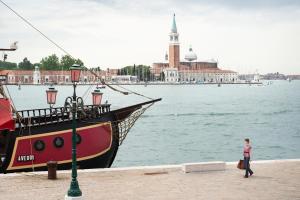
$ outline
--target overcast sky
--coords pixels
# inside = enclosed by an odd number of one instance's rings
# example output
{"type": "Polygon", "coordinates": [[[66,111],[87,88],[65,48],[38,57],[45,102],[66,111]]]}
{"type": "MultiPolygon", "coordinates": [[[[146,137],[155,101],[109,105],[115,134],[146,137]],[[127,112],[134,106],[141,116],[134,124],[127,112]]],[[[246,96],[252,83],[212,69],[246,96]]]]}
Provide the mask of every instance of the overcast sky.
{"type": "MultiPolygon", "coordinates": [[[[181,60],[191,44],[200,61],[212,59],[218,60],[220,68],[233,70],[243,73],[254,73],[257,69],[259,73],[278,72],[289,74],[300,74],[300,0],[294,0],[200,0],[132,0],[53,0],[49,1],[33,0],[3,0],[51,38],[62,46],[75,57],[80,57],[88,67],[117,68],[134,64],[145,64],[150,65],[154,62],[162,61],[168,48],[168,35],[170,31],[173,13],[175,13],[181,46],[181,60]]],[[[0,3],[0,47],[8,46],[14,41],[19,41],[19,49],[15,52],[9,52],[8,61],[18,62],[26,56],[32,62],[38,62],[42,57],[55,53],[60,56],[64,53],[47,41],[0,3]]]]}

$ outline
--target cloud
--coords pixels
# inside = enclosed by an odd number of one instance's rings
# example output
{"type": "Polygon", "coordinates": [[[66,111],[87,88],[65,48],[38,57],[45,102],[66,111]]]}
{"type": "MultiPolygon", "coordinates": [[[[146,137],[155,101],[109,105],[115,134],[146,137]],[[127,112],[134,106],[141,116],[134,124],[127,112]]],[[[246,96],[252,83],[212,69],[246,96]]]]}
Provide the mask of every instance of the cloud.
{"type": "Polygon", "coordinates": [[[189,7],[198,6],[220,7],[224,7],[232,9],[280,9],[286,7],[300,7],[300,0],[184,0],[186,1],[178,0],[163,0],[165,1],[157,0],[147,1],[133,0],[127,1],[129,0],[115,0],[111,1],[97,0],[74,0],[77,1],[86,1],[95,2],[99,4],[111,7],[122,10],[135,10],[143,8],[147,8],[144,10],[159,11],[164,11],[170,8],[180,8],[184,9],[189,7]]]}
{"type": "Polygon", "coordinates": [[[188,3],[196,3],[211,4],[220,6],[224,6],[234,8],[242,8],[246,9],[261,8],[266,8],[271,9],[284,7],[297,6],[299,7],[300,6],[300,2],[297,0],[211,0],[213,1],[205,0],[187,0],[188,3]]]}
{"type": "MultiPolygon", "coordinates": [[[[25,1],[13,0],[8,3],[21,14],[28,19],[51,38],[61,45],[75,57],[79,57],[89,66],[93,67],[97,66],[115,68],[136,63],[150,64],[162,60],[168,47],[168,36],[173,12],[176,13],[177,24],[180,36],[182,59],[191,43],[200,60],[206,60],[212,58],[218,59],[222,67],[236,70],[242,73],[253,72],[257,69],[262,73],[273,71],[288,73],[300,73],[299,61],[297,53],[300,49],[300,7],[298,1],[213,1],[195,0],[135,1],[116,0],[112,1],[86,0],[55,0],[47,1],[31,0],[25,1]]],[[[54,53],[62,56],[63,53],[43,38],[35,31],[30,28],[4,7],[0,4],[0,44],[7,45],[14,40],[18,40],[20,48],[15,52],[9,54],[9,60],[20,62],[25,56],[34,62],[38,62],[42,57],[54,53]]]]}

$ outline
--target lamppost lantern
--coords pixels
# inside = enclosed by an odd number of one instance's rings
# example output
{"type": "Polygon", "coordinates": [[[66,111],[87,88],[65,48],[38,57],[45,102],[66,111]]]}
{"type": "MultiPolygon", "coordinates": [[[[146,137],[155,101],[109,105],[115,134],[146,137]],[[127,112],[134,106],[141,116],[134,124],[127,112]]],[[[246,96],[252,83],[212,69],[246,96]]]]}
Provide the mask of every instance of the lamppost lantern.
{"type": "Polygon", "coordinates": [[[71,80],[74,84],[75,83],[79,82],[80,78],[80,76],[82,68],[81,66],[77,64],[73,64],[71,68],[70,67],[71,73],[71,80]]]}
{"type": "Polygon", "coordinates": [[[93,91],[95,92],[92,92],[92,97],[93,105],[97,105],[97,106],[101,105],[101,103],[103,92],[102,94],[98,88],[93,91]]]}
{"type": "Polygon", "coordinates": [[[47,101],[47,102],[50,106],[55,104],[56,103],[57,89],[56,91],[54,87],[50,87],[47,91],[46,89],[47,101]]]}

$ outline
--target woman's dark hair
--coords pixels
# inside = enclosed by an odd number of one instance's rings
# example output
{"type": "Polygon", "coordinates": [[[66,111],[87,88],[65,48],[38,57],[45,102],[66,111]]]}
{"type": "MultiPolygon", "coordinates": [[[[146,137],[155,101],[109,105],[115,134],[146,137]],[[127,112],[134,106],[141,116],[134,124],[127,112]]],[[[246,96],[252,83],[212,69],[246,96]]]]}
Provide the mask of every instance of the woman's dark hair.
{"type": "Polygon", "coordinates": [[[250,142],[249,138],[246,138],[245,141],[249,143],[250,142]]]}

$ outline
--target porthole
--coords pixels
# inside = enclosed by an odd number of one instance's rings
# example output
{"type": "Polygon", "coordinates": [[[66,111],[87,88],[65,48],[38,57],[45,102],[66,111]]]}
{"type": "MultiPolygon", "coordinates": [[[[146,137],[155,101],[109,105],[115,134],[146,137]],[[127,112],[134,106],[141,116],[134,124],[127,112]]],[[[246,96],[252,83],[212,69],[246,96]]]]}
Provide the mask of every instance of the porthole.
{"type": "Polygon", "coordinates": [[[36,141],[35,141],[34,145],[34,149],[37,151],[43,151],[45,148],[45,144],[42,140],[38,140],[36,141]]]}
{"type": "Polygon", "coordinates": [[[81,136],[77,133],[76,136],[76,144],[80,144],[82,140],[81,136]]]}
{"type": "Polygon", "coordinates": [[[58,148],[59,148],[63,147],[64,143],[64,141],[62,137],[56,137],[53,141],[54,146],[58,148]]]}

